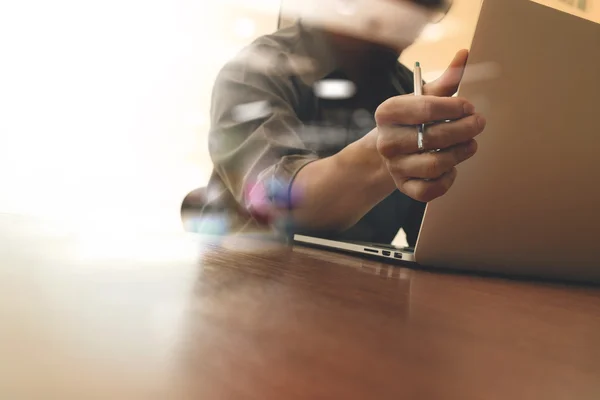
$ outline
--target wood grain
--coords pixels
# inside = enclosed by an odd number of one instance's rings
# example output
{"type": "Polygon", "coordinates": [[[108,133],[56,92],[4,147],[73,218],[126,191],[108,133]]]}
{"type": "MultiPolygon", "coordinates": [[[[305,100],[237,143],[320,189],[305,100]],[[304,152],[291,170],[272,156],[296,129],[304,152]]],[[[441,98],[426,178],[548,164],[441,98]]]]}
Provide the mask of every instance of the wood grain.
{"type": "Polygon", "coordinates": [[[212,240],[152,238],[143,240],[147,247],[142,253],[111,253],[108,243],[103,257],[81,251],[83,242],[71,239],[20,239],[24,247],[1,248],[0,282],[0,398],[25,399],[376,399],[597,399],[600,395],[600,292],[595,288],[413,270],[304,247],[287,247],[263,240],[239,238],[212,240]],[[177,260],[157,257],[157,250],[185,242],[177,260]]]}

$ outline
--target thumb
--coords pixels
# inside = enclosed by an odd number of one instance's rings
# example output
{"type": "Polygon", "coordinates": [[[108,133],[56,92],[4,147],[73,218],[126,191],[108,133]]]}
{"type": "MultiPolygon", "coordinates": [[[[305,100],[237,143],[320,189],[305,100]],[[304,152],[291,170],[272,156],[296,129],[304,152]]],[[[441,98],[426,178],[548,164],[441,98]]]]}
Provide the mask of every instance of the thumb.
{"type": "Polygon", "coordinates": [[[430,95],[442,97],[449,97],[454,95],[457,91],[464,72],[465,67],[469,54],[469,50],[464,49],[457,52],[446,71],[439,78],[432,82],[425,85],[423,89],[425,95],[430,95]]]}

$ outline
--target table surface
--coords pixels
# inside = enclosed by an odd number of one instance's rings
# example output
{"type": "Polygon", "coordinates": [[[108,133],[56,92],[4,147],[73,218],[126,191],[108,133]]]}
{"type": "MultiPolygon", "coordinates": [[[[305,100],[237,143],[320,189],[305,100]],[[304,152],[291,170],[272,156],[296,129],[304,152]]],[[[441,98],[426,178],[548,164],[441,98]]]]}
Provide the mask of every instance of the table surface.
{"type": "Polygon", "coordinates": [[[11,235],[3,235],[0,247],[0,398],[5,399],[305,399],[600,399],[600,292],[596,287],[577,286],[415,270],[304,247],[288,247],[251,238],[200,239],[195,237],[107,238],[39,234],[34,238],[13,229],[11,235]]]}

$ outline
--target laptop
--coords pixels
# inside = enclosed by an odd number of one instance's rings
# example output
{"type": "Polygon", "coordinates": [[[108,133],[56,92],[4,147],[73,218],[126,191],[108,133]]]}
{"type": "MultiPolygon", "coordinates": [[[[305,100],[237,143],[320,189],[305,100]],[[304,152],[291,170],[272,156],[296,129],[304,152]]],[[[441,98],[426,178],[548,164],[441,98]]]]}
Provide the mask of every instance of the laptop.
{"type": "Polygon", "coordinates": [[[412,249],[399,249],[389,245],[340,242],[299,235],[293,238],[297,242],[395,260],[415,262],[423,266],[573,280],[600,281],[600,25],[529,0],[484,0],[477,25],[465,74],[458,95],[469,99],[487,119],[486,131],[478,137],[479,151],[473,158],[458,166],[458,178],[448,193],[427,205],[416,247],[412,249]],[[494,65],[498,73],[484,80],[475,79],[481,65],[494,65]]]}

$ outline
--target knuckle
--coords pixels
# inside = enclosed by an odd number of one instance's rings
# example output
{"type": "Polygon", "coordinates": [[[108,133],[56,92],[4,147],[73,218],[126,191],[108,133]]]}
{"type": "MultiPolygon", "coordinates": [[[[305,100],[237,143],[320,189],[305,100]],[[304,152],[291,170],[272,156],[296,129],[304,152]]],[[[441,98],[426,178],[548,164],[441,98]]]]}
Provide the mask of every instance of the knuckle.
{"type": "Polygon", "coordinates": [[[421,111],[422,115],[424,121],[429,121],[433,119],[435,104],[434,100],[431,98],[426,98],[424,97],[422,101],[421,107],[421,111]]]}
{"type": "Polygon", "coordinates": [[[442,171],[443,167],[443,163],[438,154],[427,153],[428,159],[425,166],[425,171],[426,178],[435,178],[441,175],[445,171],[442,171]]]}
{"type": "Polygon", "coordinates": [[[432,126],[429,131],[431,140],[435,140],[436,143],[434,143],[436,148],[444,148],[450,145],[452,142],[453,131],[451,126],[447,123],[439,123],[432,126]]]}
{"type": "Polygon", "coordinates": [[[388,169],[392,175],[396,178],[409,178],[410,176],[408,169],[407,170],[406,165],[401,158],[397,160],[393,160],[387,164],[388,169]]]}
{"type": "Polygon", "coordinates": [[[385,124],[389,124],[391,121],[394,109],[393,105],[394,101],[395,101],[393,97],[384,101],[379,105],[375,111],[374,116],[375,120],[378,125],[385,124]]]}
{"type": "Polygon", "coordinates": [[[378,124],[383,118],[383,114],[384,116],[386,111],[386,107],[385,103],[387,102],[384,102],[380,104],[375,111],[374,116],[375,119],[378,124]]]}
{"type": "Polygon", "coordinates": [[[377,138],[376,149],[377,147],[377,152],[384,157],[388,157],[387,156],[390,151],[390,145],[389,140],[386,140],[385,135],[386,134],[380,133],[379,132],[379,136],[377,138]]]}
{"type": "Polygon", "coordinates": [[[384,158],[388,158],[392,156],[394,152],[394,146],[393,142],[389,139],[385,133],[380,132],[376,144],[376,148],[380,155],[384,157],[384,158]]]}

